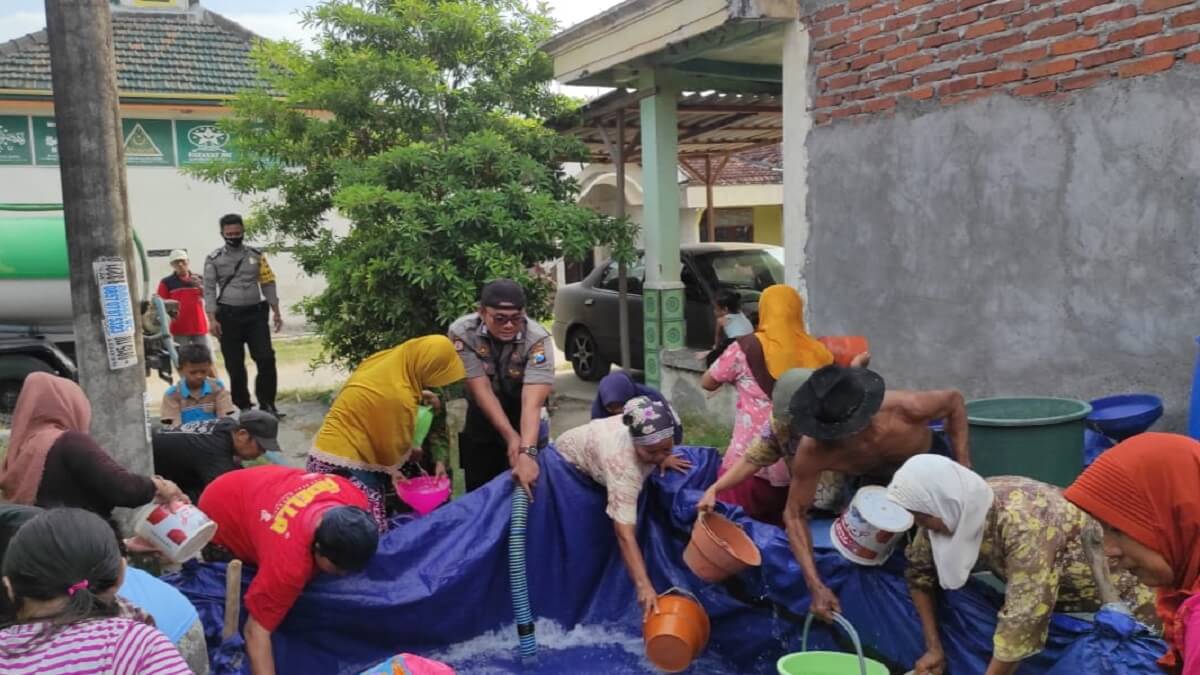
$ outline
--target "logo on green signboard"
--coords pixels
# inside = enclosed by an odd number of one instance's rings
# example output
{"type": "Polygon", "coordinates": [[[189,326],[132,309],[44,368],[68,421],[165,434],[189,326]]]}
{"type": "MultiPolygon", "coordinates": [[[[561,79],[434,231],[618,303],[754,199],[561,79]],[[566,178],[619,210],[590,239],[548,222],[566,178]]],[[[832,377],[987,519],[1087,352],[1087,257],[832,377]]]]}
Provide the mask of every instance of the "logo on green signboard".
{"type": "Polygon", "coordinates": [[[10,116],[0,116],[0,164],[31,164],[31,150],[32,144],[29,138],[28,121],[26,117],[10,116]]]}
{"type": "Polygon", "coordinates": [[[142,158],[154,160],[162,160],[165,156],[141,124],[135,124],[132,130],[125,139],[125,146],[126,156],[132,158],[142,158]]]}
{"type": "Polygon", "coordinates": [[[35,117],[32,119],[34,132],[34,154],[37,165],[53,165],[59,162],[57,131],[55,117],[35,117]]]}
{"type": "Polygon", "coordinates": [[[221,129],[214,121],[177,121],[176,126],[181,164],[202,164],[214,161],[225,161],[234,159],[235,155],[231,142],[231,134],[221,129]]]}
{"type": "Polygon", "coordinates": [[[188,133],[188,141],[199,150],[212,151],[218,151],[223,148],[229,142],[229,135],[213,125],[203,125],[191,129],[188,133]]]}
{"type": "Polygon", "coordinates": [[[125,136],[124,141],[125,156],[127,165],[158,166],[173,166],[175,162],[175,153],[172,132],[172,124],[170,120],[145,119],[124,119],[122,123],[125,136]]]}

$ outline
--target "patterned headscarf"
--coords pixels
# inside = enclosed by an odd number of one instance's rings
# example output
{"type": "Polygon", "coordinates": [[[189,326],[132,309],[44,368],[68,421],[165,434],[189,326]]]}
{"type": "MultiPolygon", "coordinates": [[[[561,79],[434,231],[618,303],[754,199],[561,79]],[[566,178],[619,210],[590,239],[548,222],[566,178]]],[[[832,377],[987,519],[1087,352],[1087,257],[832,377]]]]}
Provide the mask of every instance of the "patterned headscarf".
{"type": "Polygon", "coordinates": [[[629,400],[624,406],[623,422],[628,428],[635,445],[642,446],[653,445],[674,436],[675,418],[668,406],[662,402],[653,400],[645,396],[640,396],[629,400]]]}

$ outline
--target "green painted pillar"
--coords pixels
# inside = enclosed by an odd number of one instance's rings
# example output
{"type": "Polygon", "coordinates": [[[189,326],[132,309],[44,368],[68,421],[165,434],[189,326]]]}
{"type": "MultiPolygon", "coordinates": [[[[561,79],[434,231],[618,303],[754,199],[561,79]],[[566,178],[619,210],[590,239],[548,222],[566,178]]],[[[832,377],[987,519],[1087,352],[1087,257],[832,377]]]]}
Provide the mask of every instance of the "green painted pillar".
{"type": "Polygon", "coordinates": [[[680,281],[680,246],[678,155],[678,128],[677,103],[680,89],[671,81],[670,70],[661,69],[644,72],[639,83],[641,90],[657,88],[657,93],[640,101],[644,200],[643,235],[645,254],[645,278],[643,295],[645,372],[646,383],[655,387],[661,386],[661,350],[683,348],[685,344],[684,301],[683,285],[680,281]]]}

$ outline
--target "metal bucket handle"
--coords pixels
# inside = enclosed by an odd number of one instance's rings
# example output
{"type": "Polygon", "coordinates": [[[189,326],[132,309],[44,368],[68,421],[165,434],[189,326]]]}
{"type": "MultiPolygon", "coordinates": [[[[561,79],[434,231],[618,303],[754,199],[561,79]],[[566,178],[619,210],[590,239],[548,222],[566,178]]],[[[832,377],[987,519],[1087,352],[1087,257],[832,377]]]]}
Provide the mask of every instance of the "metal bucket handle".
{"type": "MultiPolygon", "coordinates": [[[[840,614],[834,611],[833,616],[834,622],[841,626],[849,636],[855,648],[859,661],[861,675],[867,675],[866,661],[859,636],[851,623],[840,614]]],[[[807,652],[808,637],[811,626],[816,615],[810,612],[807,616],[803,627],[801,651],[807,652]]]]}

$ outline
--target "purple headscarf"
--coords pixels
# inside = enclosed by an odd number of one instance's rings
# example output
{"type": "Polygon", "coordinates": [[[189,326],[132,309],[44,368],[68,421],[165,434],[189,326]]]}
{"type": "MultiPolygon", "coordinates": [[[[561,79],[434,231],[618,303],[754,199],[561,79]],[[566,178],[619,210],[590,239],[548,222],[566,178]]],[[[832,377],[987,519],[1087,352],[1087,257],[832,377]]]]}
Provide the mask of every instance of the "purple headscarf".
{"type": "MultiPolygon", "coordinates": [[[[653,401],[658,402],[671,409],[663,395],[657,390],[651,387],[637,383],[627,372],[619,371],[608,375],[599,382],[597,394],[593,401],[591,412],[592,419],[598,419],[612,416],[606,407],[611,404],[619,404],[623,406],[632,399],[639,396],[646,397],[653,401]]],[[[674,440],[678,444],[683,442],[683,426],[676,416],[674,422],[675,427],[674,440]]]]}

